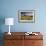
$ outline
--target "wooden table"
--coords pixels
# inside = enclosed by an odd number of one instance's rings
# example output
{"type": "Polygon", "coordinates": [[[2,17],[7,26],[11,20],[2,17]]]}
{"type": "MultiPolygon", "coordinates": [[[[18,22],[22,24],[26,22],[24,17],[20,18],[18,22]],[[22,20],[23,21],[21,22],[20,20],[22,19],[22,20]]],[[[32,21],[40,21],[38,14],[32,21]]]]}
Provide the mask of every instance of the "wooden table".
{"type": "Polygon", "coordinates": [[[37,33],[39,35],[25,35],[26,32],[11,32],[11,35],[8,35],[6,31],[4,34],[4,46],[43,46],[43,35],[39,32],[34,32],[32,33],[37,33]]]}

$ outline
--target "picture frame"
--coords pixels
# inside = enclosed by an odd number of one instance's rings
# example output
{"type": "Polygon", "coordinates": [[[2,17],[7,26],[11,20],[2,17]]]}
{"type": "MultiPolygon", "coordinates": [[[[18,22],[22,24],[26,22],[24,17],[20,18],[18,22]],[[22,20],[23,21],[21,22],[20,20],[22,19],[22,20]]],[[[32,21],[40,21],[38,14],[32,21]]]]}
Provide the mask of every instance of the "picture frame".
{"type": "Polygon", "coordinates": [[[19,10],[18,13],[18,21],[24,23],[34,23],[35,21],[35,10],[19,10]]]}

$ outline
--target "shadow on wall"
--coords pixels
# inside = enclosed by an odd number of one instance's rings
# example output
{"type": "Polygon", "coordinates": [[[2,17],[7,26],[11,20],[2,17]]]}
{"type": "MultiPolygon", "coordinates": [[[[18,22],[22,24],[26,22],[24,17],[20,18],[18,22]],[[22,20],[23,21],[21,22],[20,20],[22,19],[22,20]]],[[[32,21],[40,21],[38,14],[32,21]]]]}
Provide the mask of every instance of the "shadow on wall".
{"type": "Polygon", "coordinates": [[[3,46],[3,38],[2,27],[4,25],[5,21],[5,17],[4,16],[0,16],[0,46],[3,46]]]}
{"type": "Polygon", "coordinates": [[[5,23],[5,17],[4,16],[0,16],[0,33],[2,33],[2,27],[5,23]]]}

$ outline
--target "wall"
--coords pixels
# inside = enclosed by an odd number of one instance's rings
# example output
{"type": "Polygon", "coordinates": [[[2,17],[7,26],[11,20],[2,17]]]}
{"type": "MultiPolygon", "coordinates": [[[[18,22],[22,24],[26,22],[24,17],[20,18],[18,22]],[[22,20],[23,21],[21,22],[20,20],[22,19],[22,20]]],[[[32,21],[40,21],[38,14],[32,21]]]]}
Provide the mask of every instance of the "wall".
{"type": "MultiPolygon", "coordinates": [[[[14,26],[12,26],[11,30],[14,31],[39,31],[43,32],[46,31],[46,20],[45,22],[46,18],[46,9],[45,4],[46,6],[46,1],[44,0],[45,1],[41,0],[43,1],[39,0],[18,0],[20,1],[16,0],[1,0],[1,15],[0,16],[7,17],[13,17],[15,19],[15,23],[14,26]],[[18,20],[18,10],[32,10],[30,9],[35,9],[35,23],[19,23],[18,20]]],[[[3,32],[7,31],[8,27],[5,25],[3,25],[2,28],[2,32],[3,32]],[[7,28],[6,29],[6,27],[7,27],[7,28]]]]}

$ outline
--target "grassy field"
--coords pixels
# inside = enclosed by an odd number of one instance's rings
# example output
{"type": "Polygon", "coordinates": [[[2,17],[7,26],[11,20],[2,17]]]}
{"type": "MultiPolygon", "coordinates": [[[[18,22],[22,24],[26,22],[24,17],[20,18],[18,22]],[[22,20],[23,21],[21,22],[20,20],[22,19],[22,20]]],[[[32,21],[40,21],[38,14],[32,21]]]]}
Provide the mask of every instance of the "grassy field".
{"type": "Polygon", "coordinates": [[[33,18],[33,16],[21,16],[21,20],[32,20],[33,18]]]}

